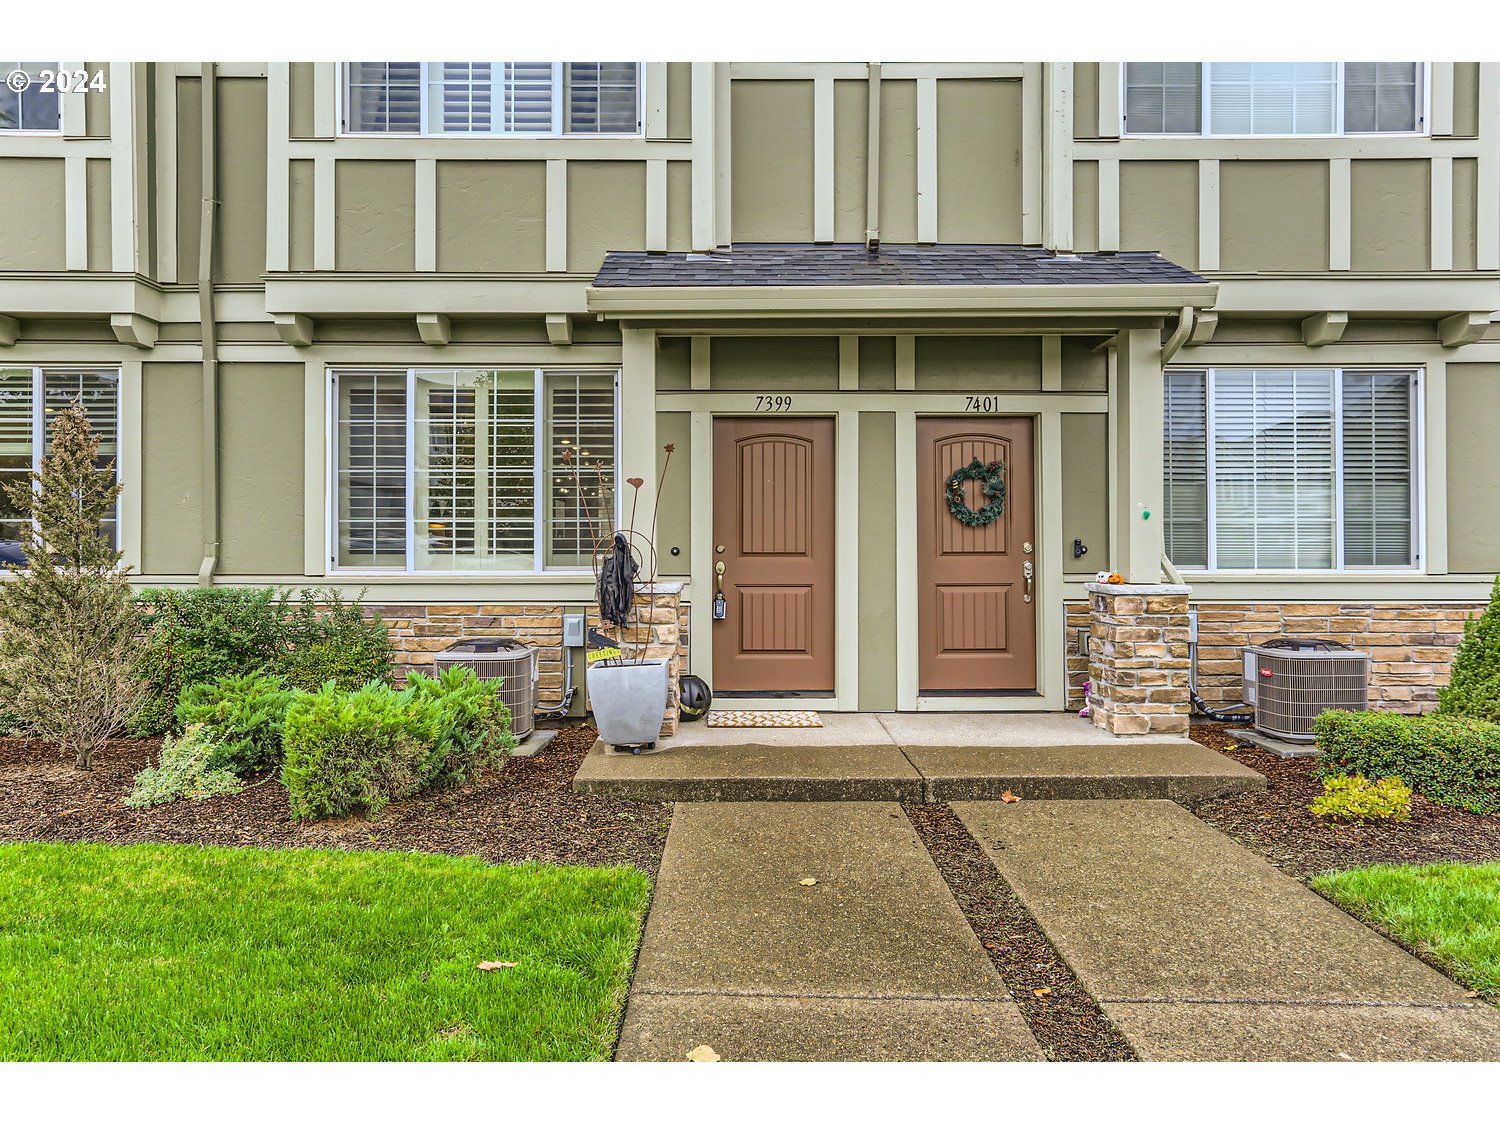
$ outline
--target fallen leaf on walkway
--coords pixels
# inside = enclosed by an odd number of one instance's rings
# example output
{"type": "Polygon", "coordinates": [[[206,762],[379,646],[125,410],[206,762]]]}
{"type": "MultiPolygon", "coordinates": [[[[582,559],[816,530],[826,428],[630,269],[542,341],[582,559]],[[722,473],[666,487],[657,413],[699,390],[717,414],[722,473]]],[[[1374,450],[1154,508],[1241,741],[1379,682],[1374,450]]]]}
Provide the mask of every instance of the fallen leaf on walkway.
{"type": "Polygon", "coordinates": [[[482,961],[477,964],[477,968],[482,971],[492,971],[505,968],[517,967],[518,963],[514,962],[492,961],[482,961]]]}
{"type": "Polygon", "coordinates": [[[818,881],[813,878],[805,878],[800,881],[800,885],[805,886],[811,886],[816,885],[818,881]]]}
{"type": "Polygon", "coordinates": [[[715,1062],[720,1061],[720,1057],[709,1045],[701,1044],[687,1053],[686,1057],[688,1061],[697,1062],[715,1062]]]}
{"type": "Polygon", "coordinates": [[[1477,990],[1470,990],[1465,992],[1465,997],[1470,998],[1475,998],[1480,996],[1480,992],[1477,990]]]}
{"type": "Polygon", "coordinates": [[[1044,997],[1051,994],[1052,990],[1049,986],[1033,990],[1034,996],[1039,997],[1044,997]]]}
{"type": "Polygon", "coordinates": [[[1009,790],[1005,790],[1001,796],[1001,800],[1006,803],[1013,803],[1018,802],[1022,799],[1009,790]]]}

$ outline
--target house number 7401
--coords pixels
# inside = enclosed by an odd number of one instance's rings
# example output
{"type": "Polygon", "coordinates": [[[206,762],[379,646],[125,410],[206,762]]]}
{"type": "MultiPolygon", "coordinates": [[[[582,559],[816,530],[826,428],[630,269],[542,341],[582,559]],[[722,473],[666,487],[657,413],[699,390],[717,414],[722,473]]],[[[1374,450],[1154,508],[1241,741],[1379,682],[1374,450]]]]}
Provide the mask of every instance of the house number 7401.
{"type": "Polygon", "coordinates": [[[995,412],[1001,409],[1001,401],[999,396],[992,395],[988,396],[965,396],[965,410],[969,412],[995,412]]]}
{"type": "Polygon", "coordinates": [[[756,395],[756,412],[786,412],[792,410],[792,395],[756,395]]]}

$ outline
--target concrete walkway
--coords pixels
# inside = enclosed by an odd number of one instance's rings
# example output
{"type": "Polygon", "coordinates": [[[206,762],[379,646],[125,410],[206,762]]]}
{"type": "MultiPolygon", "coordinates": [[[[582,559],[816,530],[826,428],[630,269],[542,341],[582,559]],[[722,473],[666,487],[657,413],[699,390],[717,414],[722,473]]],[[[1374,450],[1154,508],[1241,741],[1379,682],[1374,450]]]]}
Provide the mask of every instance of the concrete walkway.
{"type": "MultiPolygon", "coordinates": [[[[902,809],[888,802],[762,802],[677,805],[624,1019],[617,1059],[680,1060],[702,1044],[726,1060],[1013,1060],[1042,1058],[1042,1052],[902,809]]],[[[1082,983],[1143,1060],[1500,1059],[1500,1014],[1170,801],[1088,801],[959,802],[954,808],[1082,983]]]]}
{"type": "Polygon", "coordinates": [[[1017,804],[961,803],[953,807],[1084,985],[1143,1059],[1306,1060],[1500,1059],[1500,1014],[1440,974],[1175,804],[1163,801],[1047,801],[1017,804]]]}
{"type": "Polygon", "coordinates": [[[675,812],[627,1007],[617,1057],[622,1060],[681,1060],[698,1045],[707,1045],[725,1060],[1040,1060],[1040,1049],[899,805],[880,803],[760,803],[680,804],[675,812]]]}
{"type": "Polygon", "coordinates": [[[934,713],[911,714],[829,713],[822,728],[710,728],[701,723],[686,724],[655,753],[636,756],[596,743],[575,777],[576,791],[625,799],[687,801],[939,801],[995,799],[1009,789],[1029,799],[1134,798],[1196,799],[1266,786],[1265,779],[1255,771],[1182,736],[1118,738],[1071,714],[1018,714],[934,713]]]}

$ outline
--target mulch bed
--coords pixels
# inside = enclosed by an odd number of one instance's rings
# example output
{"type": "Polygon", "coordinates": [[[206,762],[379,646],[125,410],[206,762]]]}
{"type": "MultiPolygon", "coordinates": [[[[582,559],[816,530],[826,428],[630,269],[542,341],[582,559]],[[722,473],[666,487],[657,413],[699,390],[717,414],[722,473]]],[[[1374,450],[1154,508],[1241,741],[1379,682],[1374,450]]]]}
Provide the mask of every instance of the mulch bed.
{"type": "Polygon", "coordinates": [[[970,924],[1048,1058],[1055,1061],[1122,1061],[1135,1059],[1132,1049],[1051,945],[1044,932],[955,813],[946,804],[910,804],[903,807],[970,924]]]}
{"type": "Polygon", "coordinates": [[[290,818],[286,793],[273,775],[237,794],[137,810],[123,807],[137,771],[155,762],[156,740],[121,740],[97,756],[92,772],[77,772],[53,745],[0,738],[0,842],[43,841],[145,842],[278,848],[300,847],[427,852],[478,856],[490,862],[539,862],[588,865],[633,864],[655,876],[670,820],[670,806],[579,795],[570,790],[574,774],[597,735],[591,725],[566,725],[537,757],[509,759],[502,768],[476,776],[467,785],[392,804],[373,819],[354,818],[299,824],[290,818]]]}
{"type": "Polygon", "coordinates": [[[1439,805],[1415,795],[1410,821],[1363,824],[1330,823],[1314,816],[1306,806],[1323,791],[1315,759],[1281,759],[1263,750],[1239,747],[1221,724],[1194,724],[1189,735],[1196,741],[1242,763],[1266,776],[1270,787],[1264,792],[1249,792],[1198,803],[1191,811],[1292,876],[1305,879],[1324,871],[1386,863],[1417,864],[1444,862],[1486,863],[1500,861],[1500,816],[1477,815],[1439,805]]]}

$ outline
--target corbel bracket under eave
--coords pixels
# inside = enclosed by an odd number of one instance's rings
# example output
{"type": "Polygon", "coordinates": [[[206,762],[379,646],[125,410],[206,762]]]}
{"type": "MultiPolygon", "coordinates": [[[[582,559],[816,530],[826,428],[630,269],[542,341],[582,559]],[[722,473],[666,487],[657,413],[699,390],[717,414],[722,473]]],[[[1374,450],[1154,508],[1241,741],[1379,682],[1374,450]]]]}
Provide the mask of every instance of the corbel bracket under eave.
{"type": "Polygon", "coordinates": [[[313,320],[305,314],[279,313],[272,315],[278,332],[283,342],[295,347],[309,347],[313,341],[313,320]]]}
{"type": "Polygon", "coordinates": [[[1193,325],[1188,337],[1188,344],[1194,346],[1206,344],[1212,340],[1218,324],[1218,312],[1210,310],[1198,310],[1193,325]]]}
{"type": "Polygon", "coordinates": [[[449,316],[437,313],[422,313],[416,315],[416,322],[421,339],[429,346],[440,347],[448,345],[451,340],[451,326],[449,316]]]}
{"type": "Polygon", "coordinates": [[[1457,347],[1477,342],[1483,338],[1495,314],[1491,312],[1461,312],[1444,318],[1438,322],[1439,339],[1444,347],[1457,347]]]}
{"type": "Polygon", "coordinates": [[[19,321],[15,318],[0,314],[0,346],[13,346],[19,337],[20,331],[19,321]]]}
{"type": "Polygon", "coordinates": [[[155,346],[158,336],[158,325],[157,321],[137,313],[113,313],[110,317],[110,324],[114,335],[120,343],[142,349],[149,349],[155,346]]]}
{"type": "Polygon", "coordinates": [[[546,329],[549,341],[555,346],[570,346],[573,342],[572,318],[566,313],[550,313],[545,316],[546,329]]]}
{"type": "Polygon", "coordinates": [[[1301,331],[1304,343],[1311,347],[1320,347],[1338,342],[1342,337],[1348,324],[1348,313],[1328,311],[1315,314],[1304,319],[1301,323],[1301,331]]]}

